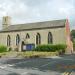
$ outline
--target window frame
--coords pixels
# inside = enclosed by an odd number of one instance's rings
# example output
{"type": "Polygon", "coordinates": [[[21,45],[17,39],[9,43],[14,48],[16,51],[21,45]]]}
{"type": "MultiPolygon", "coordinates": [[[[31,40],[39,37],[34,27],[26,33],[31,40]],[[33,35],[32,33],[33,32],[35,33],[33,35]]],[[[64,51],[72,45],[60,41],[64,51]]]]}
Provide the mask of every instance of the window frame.
{"type": "Polygon", "coordinates": [[[27,40],[28,38],[29,40],[30,36],[27,32],[26,37],[27,40]]]}
{"type": "Polygon", "coordinates": [[[20,41],[20,37],[18,33],[16,36],[16,45],[18,45],[20,41]]]}
{"type": "Polygon", "coordinates": [[[7,46],[10,46],[11,44],[11,38],[9,34],[7,37],[7,46]]]}
{"type": "Polygon", "coordinates": [[[48,32],[48,44],[53,44],[53,36],[51,32],[48,32]]]}
{"type": "Polygon", "coordinates": [[[36,45],[42,44],[41,43],[41,37],[40,33],[37,33],[36,38],[36,45]]]}

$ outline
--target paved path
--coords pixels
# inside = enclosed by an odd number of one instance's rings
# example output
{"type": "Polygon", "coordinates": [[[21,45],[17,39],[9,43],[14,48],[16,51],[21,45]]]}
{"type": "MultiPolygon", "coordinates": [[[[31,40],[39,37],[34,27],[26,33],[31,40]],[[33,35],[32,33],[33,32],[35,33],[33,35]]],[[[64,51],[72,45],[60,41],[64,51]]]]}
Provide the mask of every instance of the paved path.
{"type": "Polygon", "coordinates": [[[7,59],[1,58],[0,61],[0,75],[75,75],[75,55],[66,55],[62,56],[58,57],[59,56],[44,58],[38,58],[24,59],[15,58],[7,59]]]}

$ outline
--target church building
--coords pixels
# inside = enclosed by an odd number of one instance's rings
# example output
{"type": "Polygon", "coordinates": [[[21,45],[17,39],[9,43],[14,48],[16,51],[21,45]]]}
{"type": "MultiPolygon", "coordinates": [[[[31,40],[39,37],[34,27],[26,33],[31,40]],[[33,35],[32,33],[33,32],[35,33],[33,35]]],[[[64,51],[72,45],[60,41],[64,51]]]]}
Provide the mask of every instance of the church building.
{"type": "Polygon", "coordinates": [[[32,48],[38,46],[36,45],[51,44],[67,44],[67,47],[68,51],[72,49],[72,45],[70,37],[70,32],[69,23],[67,19],[58,20],[48,21],[38,22],[32,23],[20,24],[12,25],[11,22],[11,18],[9,16],[5,16],[4,18],[3,16],[2,29],[1,31],[0,29],[0,45],[4,45],[13,50],[17,49],[16,48],[20,51],[25,50],[31,50],[32,48]]]}

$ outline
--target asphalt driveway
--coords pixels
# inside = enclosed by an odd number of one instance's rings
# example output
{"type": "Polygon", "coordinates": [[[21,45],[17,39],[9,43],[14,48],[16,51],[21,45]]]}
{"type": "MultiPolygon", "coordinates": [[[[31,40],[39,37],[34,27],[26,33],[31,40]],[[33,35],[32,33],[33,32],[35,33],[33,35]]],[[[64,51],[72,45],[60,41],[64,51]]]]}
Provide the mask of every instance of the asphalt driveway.
{"type": "Polygon", "coordinates": [[[69,75],[75,75],[75,55],[66,55],[62,56],[58,57],[59,56],[54,57],[42,58],[31,58],[29,59],[23,58],[24,59],[20,58],[1,58],[0,61],[0,75],[66,75],[64,74],[69,73],[69,75]]]}

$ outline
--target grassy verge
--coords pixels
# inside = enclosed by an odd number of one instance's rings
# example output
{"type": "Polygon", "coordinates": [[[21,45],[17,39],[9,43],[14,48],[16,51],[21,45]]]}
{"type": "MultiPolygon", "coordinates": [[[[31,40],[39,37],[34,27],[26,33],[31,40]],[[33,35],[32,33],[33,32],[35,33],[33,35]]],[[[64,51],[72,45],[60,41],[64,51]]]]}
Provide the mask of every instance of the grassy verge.
{"type": "Polygon", "coordinates": [[[12,57],[19,57],[26,58],[39,57],[43,57],[52,56],[56,56],[60,54],[57,52],[43,52],[31,51],[21,52],[17,52],[13,51],[15,52],[8,52],[0,53],[0,56],[3,57],[9,57],[7,58],[12,57]]]}
{"type": "Polygon", "coordinates": [[[56,52],[38,52],[34,51],[32,52],[33,51],[24,53],[25,58],[26,56],[30,56],[41,57],[51,56],[55,56],[59,54],[56,52]]]}
{"type": "Polygon", "coordinates": [[[13,52],[11,51],[9,52],[4,52],[0,53],[0,57],[6,57],[4,58],[15,56],[13,55],[17,55],[17,52],[13,52]]]}

